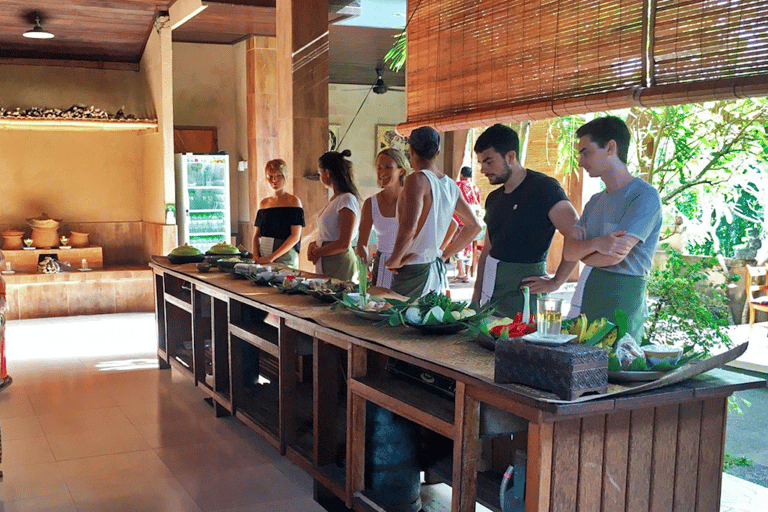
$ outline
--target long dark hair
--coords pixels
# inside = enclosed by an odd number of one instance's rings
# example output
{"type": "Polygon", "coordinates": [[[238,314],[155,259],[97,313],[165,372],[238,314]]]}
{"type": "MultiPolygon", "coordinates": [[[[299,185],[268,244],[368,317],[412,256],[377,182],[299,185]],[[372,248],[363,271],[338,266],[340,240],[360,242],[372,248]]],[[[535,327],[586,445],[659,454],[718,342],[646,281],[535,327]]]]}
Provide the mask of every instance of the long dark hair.
{"type": "Polygon", "coordinates": [[[353,173],[352,162],[346,158],[351,156],[351,152],[348,148],[341,152],[331,151],[324,153],[319,159],[319,163],[320,167],[327,170],[334,185],[336,190],[341,193],[352,193],[356,198],[360,199],[359,193],[353,181],[353,173]]]}

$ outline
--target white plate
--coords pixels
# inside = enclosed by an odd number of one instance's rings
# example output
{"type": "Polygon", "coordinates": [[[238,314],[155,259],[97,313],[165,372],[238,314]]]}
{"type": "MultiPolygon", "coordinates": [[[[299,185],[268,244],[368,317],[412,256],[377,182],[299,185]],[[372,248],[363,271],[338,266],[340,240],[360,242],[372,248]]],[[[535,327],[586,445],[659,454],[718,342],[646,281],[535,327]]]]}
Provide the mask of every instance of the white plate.
{"type": "Polygon", "coordinates": [[[16,272],[13,270],[2,270],[0,273],[5,274],[13,274],[16,272]]]}
{"type": "Polygon", "coordinates": [[[93,269],[89,268],[78,268],[78,270],[82,272],[90,271],[93,269]]]}
{"type": "Polygon", "coordinates": [[[544,344],[559,345],[567,343],[576,338],[576,335],[572,334],[564,334],[544,336],[535,332],[522,336],[523,339],[529,342],[540,344],[544,344]]]}
{"type": "Polygon", "coordinates": [[[35,247],[23,247],[24,250],[34,250],[37,248],[35,247]]]}
{"type": "Polygon", "coordinates": [[[71,249],[71,246],[59,246],[59,249],[71,249]]]}

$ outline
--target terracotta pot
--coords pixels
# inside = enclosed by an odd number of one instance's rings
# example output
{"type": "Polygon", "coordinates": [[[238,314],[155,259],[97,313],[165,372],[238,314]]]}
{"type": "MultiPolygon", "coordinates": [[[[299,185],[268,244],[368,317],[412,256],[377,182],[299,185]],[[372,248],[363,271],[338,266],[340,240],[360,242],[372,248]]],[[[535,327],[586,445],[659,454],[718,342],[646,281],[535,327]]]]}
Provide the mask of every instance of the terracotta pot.
{"type": "Polygon", "coordinates": [[[28,224],[33,227],[48,228],[58,227],[62,219],[56,219],[50,218],[45,212],[39,218],[33,219],[27,219],[28,224]]]}
{"type": "Polygon", "coordinates": [[[85,233],[81,232],[71,231],[69,242],[71,247],[87,247],[89,244],[89,233],[85,233]]]}
{"type": "Polygon", "coordinates": [[[33,227],[32,232],[33,246],[37,248],[43,248],[58,247],[58,227],[33,227]]]}
{"type": "Polygon", "coordinates": [[[20,231],[10,230],[2,232],[2,235],[4,239],[3,248],[6,250],[17,250],[22,249],[22,237],[24,236],[24,232],[20,231]]]}

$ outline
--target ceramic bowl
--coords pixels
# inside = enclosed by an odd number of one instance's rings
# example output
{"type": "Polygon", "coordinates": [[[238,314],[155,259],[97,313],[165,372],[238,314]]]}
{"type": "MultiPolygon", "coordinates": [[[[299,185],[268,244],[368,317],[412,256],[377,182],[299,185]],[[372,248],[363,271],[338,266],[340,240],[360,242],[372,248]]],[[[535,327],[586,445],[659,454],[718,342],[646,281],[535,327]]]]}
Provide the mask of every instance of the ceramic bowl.
{"type": "Polygon", "coordinates": [[[642,347],[645,354],[648,366],[652,368],[664,362],[667,362],[672,365],[676,364],[679,360],[683,351],[682,347],[677,347],[669,345],[648,345],[642,347]]]}
{"type": "Polygon", "coordinates": [[[212,266],[210,263],[206,262],[201,262],[196,265],[198,272],[202,273],[206,273],[209,272],[212,266]]]}

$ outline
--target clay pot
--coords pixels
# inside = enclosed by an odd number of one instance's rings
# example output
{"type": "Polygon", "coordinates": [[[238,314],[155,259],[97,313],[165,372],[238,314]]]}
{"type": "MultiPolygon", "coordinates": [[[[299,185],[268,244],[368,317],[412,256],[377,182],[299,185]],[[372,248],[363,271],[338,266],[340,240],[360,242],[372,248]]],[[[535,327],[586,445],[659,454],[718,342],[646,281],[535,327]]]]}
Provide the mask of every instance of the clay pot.
{"type": "Polygon", "coordinates": [[[52,227],[33,227],[32,232],[33,246],[37,248],[44,248],[57,247],[59,238],[58,233],[58,226],[52,227]]]}
{"type": "Polygon", "coordinates": [[[69,242],[71,247],[87,247],[89,244],[89,233],[85,233],[81,232],[71,231],[69,242]]]}
{"type": "Polygon", "coordinates": [[[8,230],[1,233],[4,239],[3,248],[6,250],[17,250],[22,249],[22,238],[25,232],[12,230],[8,230]]]}
{"type": "Polygon", "coordinates": [[[33,227],[46,228],[58,228],[61,219],[56,219],[50,218],[45,212],[39,218],[33,219],[27,219],[28,224],[33,227]]]}

